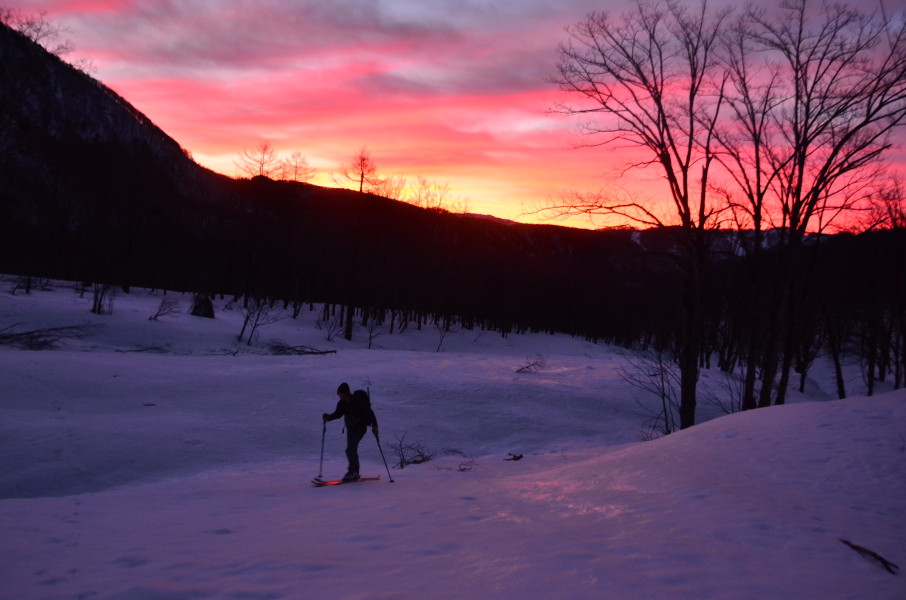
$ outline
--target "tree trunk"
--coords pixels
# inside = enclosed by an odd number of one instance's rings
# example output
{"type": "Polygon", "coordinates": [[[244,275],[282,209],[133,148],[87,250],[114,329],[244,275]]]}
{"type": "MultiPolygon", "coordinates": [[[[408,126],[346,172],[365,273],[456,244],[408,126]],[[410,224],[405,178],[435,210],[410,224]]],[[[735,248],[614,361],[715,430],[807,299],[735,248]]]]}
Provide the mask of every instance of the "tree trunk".
{"type": "Polygon", "coordinates": [[[691,427],[695,424],[697,386],[699,374],[697,342],[690,340],[686,342],[687,347],[682,349],[679,363],[681,384],[680,397],[680,428],[685,429],[691,427]]]}
{"type": "Polygon", "coordinates": [[[684,267],[685,289],[683,302],[684,322],[680,332],[678,359],[680,371],[680,428],[684,429],[694,426],[697,401],[697,388],[700,372],[700,360],[702,333],[702,319],[701,282],[704,266],[707,258],[704,241],[700,237],[700,232],[685,232],[690,236],[687,259],[690,263],[684,267]]]}
{"type": "Polygon", "coordinates": [[[793,356],[788,352],[784,357],[781,370],[781,374],[777,389],[777,392],[774,404],[777,405],[783,405],[785,402],[785,397],[789,386],[790,374],[792,368],[793,356]]]}
{"type": "Polygon", "coordinates": [[[351,341],[353,332],[354,311],[354,307],[350,306],[346,306],[346,315],[344,335],[344,339],[351,341]]]}
{"type": "Polygon", "coordinates": [[[828,347],[834,364],[838,398],[842,399],[846,398],[845,385],[842,371],[841,358],[841,343],[837,336],[836,332],[829,313],[825,306],[825,312],[828,337],[828,347]]]}

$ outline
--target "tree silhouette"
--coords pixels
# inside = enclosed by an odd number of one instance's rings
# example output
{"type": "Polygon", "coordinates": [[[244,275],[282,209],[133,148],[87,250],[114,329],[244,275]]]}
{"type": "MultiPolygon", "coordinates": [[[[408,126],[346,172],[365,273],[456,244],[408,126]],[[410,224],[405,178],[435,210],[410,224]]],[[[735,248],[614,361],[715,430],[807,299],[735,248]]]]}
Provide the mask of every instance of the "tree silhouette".
{"type": "Polygon", "coordinates": [[[878,163],[892,145],[891,133],[906,122],[906,24],[840,4],[829,5],[813,15],[807,0],[790,0],[782,4],[780,16],[750,6],[727,37],[726,62],[731,83],[727,96],[733,119],[718,134],[722,164],[731,177],[741,201],[733,207],[744,216],[736,222],[750,226],[755,234],[744,248],[750,259],[754,293],[762,297],[753,304],[765,310],[753,314],[750,355],[761,353],[760,365],[750,356],[746,382],[745,405],[754,405],[754,371],[762,374],[758,406],[783,403],[794,359],[798,330],[805,317],[809,270],[798,268],[813,260],[805,243],[809,233],[823,231],[842,215],[869,208],[877,193],[878,163]],[[770,274],[771,289],[767,290],[762,255],[764,224],[769,224],[780,234],[776,246],[782,258],[770,274]]]}
{"type": "Polygon", "coordinates": [[[701,278],[708,255],[708,231],[717,226],[721,207],[711,204],[708,192],[714,159],[714,128],[724,98],[717,53],[725,11],[712,18],[703,2],[699,11],[689,11],[677,2],[667,2],[666,7],[639,2],[624,18],[616,19],[605,13],[592,13],[569,30],[569,42],[560,45],[557,84],[578,101],[561,107],[566,114],[601,117],[585,123],[584,133],[594,138],[593,145],[626,144],[645,150],[646,158],[630,167],[657,167],[667,182],[672,211],[667,219],[660,218],[653,207],[631,200],[598,196],[572,196],[560,205],[548,207],[563,214],[600,214],[626,217],[646,226],[678,225],[679,259],[685,276],[682,319],[676,353],[680,369],[680,419],[682,428],[694,425],[702,325],[701,278]]]}
{"type": "Polygon", "coordinates": [[[811,234],[824,231],[842,214],[868,208],[878,197],[878,163],[893,145],[892,133],[906,123],[906,22],[837,3],[812,11],[809,0],[784,0],[774,13],[757,6],[746,9],[735,23],[728,22],[728,12],[709,13],[705,2],[691,9],[677,0],[654,3],[638,0],[633,10],[619,18],[595,12],[570,29],[568,42],[561,45],[557,82],[573,101],[562,112],[583,117],[590,146],[608,144],[641,149],[640,158],[626,168],[658,168],[672,200],[667,216],[653,204],[608,194],[575,194],[548,208],[563,214],[603,214],[628,218],[647,226],[674,225],[676,256],[685,278],[676,333],[676,356],[681,372],[681,427],[693,424],[699,364],[708,349],[701,333],[710,317],[703,312],[702,278],[710,261],[710,230],[731,222],[741,231],[736,241],[748,260],[745,328],[745,407],[783,403],[798,351],[809,344],[810,283],[817,245],[806,243],[811,234]],[[765,257],[769,230],[772,236],[770,258],[765,257]]]}
{"type": "Polygon", "coordinates": [[[18,10],[0,6],[0,22],[17,31],[44,47],[47,51],[60,57],[73,51],[73,43],[64,37],[67,30],[61,26],[49,22],[46,17],[47,12],[42,10],[35,14],[25,14],[18,10]]]}
{"type": "Polygon", "coordinates": [[[241,151],[235,162],[236,167],[242,172],[246,174],[250,177],[261,176],[270,178],[273,174],[280,170],[283,165],[277,155],[276,151],[269,142],[259,142],[253,150],[246,149],[241,151]]]}
{"type": "Polygon", "coordinates": [[[366,146],[362,146],[357,153],[349,163],[343,167],[340,173],[343,178],[358,184],[358,191],[361,193],[365,191],[365,186],[380,186],[383,180],[377,174],[377,168],[366,146]]]}
{"type": "Polygon", "coordinates": [[[307,182],[314,178],[316,173],[316,169],[310,166],[305,156],[298,151],[294,151],[288,158],[283,160],[281,166],[282,174],[282,178],[288,181],[307,182]]]}

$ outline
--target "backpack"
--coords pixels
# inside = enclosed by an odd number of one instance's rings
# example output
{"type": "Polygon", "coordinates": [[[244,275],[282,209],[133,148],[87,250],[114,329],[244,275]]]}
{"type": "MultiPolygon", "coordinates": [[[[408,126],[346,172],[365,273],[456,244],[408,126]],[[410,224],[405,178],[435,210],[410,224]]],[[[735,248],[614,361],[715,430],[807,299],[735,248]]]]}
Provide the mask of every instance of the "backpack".
{"type": "Polygon", "coordinates": [[[351,416],[353,416],[353,421],[357,424],[363,424],[367,426],[373,425],[374,419],[374,415],[371,406],[370,399],[366,391],[360,389],[355,391],[352,396],[350,410],[351,416]]]}

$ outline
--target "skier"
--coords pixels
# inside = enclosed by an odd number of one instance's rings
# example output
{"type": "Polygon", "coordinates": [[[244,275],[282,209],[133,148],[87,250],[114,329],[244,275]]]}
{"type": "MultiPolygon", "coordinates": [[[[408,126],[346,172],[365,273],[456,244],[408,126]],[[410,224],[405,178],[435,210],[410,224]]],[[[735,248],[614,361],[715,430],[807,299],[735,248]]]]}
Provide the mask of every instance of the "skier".
{"type": "Polygon", "coordinates": [[[364,390],[356,390],[354,394],[350,394],[350,386],[344,382],[337,388],[338,402],[334,413],[323,413],[322,418],[326,422],[344,417],[347,440],[346,454],[348,461],[348,472],[343,476],[343,481],[352,481],[360,478],[359,467],[358,446],[367,431],[367,427],[371,425],[373,434],[378,438],[378,425],[367,394],[364,390]]]}

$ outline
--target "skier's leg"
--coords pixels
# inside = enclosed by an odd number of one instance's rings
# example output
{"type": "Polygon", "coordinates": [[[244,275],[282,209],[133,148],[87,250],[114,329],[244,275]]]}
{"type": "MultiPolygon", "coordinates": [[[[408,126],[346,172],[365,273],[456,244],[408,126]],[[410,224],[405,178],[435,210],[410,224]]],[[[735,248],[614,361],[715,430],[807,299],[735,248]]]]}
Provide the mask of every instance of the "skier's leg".
{"type": "Polygon", "coordinates": [[[360,466],[358,454],[358,447],[359,443],[364,436],[365,430],[361,430],[349,428],[347,430],[347,444],[346,453],[348,461],[348,465],[347,478],[357,478],[359,475],[359,470],[360,466]]]}
{"type": "Polygon", "coordinates": [[[357,452],[357,447],[356,436],[351,430],[347,429],[347,441],[346,454],[348,462],[347,474],[343,477],[348,478],[358,471],[359,463],[357,452]]]}

